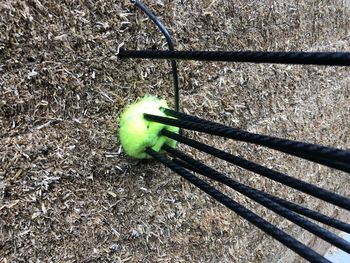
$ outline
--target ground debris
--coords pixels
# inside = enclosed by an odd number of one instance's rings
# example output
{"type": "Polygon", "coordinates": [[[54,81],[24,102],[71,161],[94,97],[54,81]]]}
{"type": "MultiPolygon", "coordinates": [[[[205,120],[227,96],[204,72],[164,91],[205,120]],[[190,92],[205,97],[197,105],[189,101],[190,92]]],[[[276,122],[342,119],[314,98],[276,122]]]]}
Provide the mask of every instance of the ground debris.
{"type": "MultiPolygon", "coordinates": [[[[192,187],[156,162],[138,162],[126,157],[119,144],[117,134],[119,114],[124,107],[145,94],[159,95],[173,103],[173,93],[169,63],[164,61],[120,60],[117,55],[121,47],[132,49],[163,49],[167,46],[157,28],[127,0],[115,1],[53,1],[49,0],[15,1],[4,0],[0,5],[0,262],[274,262],[284,248],[249,224],[192,187]]],[[[182,111],[255,132],[349,148],[350,121],[350,77],[346,68],[216,63],[179,62],[182,111]]],[[[178,50],[266,50],[270,51],[293,50],[346,50],[350,42],[350,11],[338,1],[234,1],[201,0],[197,1],[146,1],[149,5],[168,27],[178,50]]],[[[300,178],[343,194],[349,189],[348,178],[318,165],[314,165],[263,148],[189,132],[190,136],[300,178]]],[[[243,182],[327,213],[341,215],[340,211],[306,196],[180,145],[188,152],[243,182]]],[[[298,228],[236,193],[228,191],[235,199],[296,236],[304,235],[306,244],[312,239],[298,228]]]]}

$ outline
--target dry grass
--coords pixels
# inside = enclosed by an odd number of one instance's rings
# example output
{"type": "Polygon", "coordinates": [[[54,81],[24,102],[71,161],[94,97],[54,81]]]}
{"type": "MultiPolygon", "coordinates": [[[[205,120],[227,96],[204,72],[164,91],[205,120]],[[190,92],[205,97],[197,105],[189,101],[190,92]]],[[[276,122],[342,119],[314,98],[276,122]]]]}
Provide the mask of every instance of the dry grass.
{"type": "MultiPolygon", "coordinates": [[[[0,7],[0,261],[7,262],[200,262],[274,262],[286,251],[278,243],[189,185],[156,162],[137,162],[126,157],[121,150],[116,134],[118,115],[125,106],[146,93],[162,96],[172,102],[172,85],[169,65],[162,61],[117,60],[117,47],[123,44],[128,48],[164,48],[164,40],[149,20],[127,1],[104,1],[2,0],[0,7]]],[[[349,69],[299,66],[179,62],[182,110],[252,131],[342,147],[350,147],[350,84],[349,69]]],[[[168,26],[178,50],[200,49],[223,50],[241,49],[267,50],[347,50],[350,42],[350,11],[338,1],[305,0],[281,1],[215,1],[210,0],[172,1],[146,1],[168,26]]],[[[346,175],[258,147],[193,133],[194,137],[342,194],[348,194],[349,185],[346,175]]],[[[282,186],[181,146],[209,164],[249,184],[333,215],[341,213],[337,209],[282,186]]],[[[310,243],[310,237],[294,226],[236,193],[229,192],[236,199],[294,235],[310,243]]]]}

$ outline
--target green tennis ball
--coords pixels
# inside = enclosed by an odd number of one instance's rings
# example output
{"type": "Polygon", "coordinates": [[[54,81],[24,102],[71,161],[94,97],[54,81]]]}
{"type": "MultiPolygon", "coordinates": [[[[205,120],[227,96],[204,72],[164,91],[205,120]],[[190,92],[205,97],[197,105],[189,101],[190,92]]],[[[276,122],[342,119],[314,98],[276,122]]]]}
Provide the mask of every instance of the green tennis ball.
{"type": "Polygon", "coordinates": [[[126,153],[130,156],[139,159],[152,158],[144,152],[147,147],[151,147],[155,151],[159,152],[164,144],[167,144],[175,149],[176,141],[173,140],[164,136],[160,136],[160,131],[164,129],[177,133],[179,132],[179,128],[158,123],[146,120],[142,115],[145,113],[161,116],[167,116],[159,109],[162,107],[167,108],[168,106],[165,100],[162,100],[152,96],[145,96],[144,98],[129,106],[123,111],[120,117],[119,128],[119,133],[120,141],[126,153]]]}

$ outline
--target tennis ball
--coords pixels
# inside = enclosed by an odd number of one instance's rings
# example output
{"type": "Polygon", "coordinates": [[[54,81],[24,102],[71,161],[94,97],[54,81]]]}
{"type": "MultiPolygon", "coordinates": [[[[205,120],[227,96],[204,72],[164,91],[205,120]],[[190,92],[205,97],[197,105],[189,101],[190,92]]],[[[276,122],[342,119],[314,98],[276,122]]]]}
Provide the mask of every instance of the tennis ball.
{"type": "Polygon", "coordinates": [[[146,147],[150,147],[155,151],[159,152],[164,144],[167,144],[175,149],[176,141],[160,135],[161,130],[165,129],[177,133],[179,132],[179,128],[158,123],[146,120],[143,115],[145,113],[161,116],[167,116],[160,109],[160,107],[168,108],[166,101],[153,96],[145,96],[144,98],[129,106],[121,113],[119,124],[119,138],[125,152],[130,156],[139,159],[151,158],[145,151],[146,147]]]}

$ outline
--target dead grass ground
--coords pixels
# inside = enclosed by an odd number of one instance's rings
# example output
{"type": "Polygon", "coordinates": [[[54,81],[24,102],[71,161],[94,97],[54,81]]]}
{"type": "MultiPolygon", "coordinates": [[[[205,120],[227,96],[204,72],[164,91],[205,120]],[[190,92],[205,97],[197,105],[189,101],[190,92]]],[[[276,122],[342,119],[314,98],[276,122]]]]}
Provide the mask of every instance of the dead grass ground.
{"type": "MultiPolygon", "coordinates": [[[[146,93],[162,96],[172,102],[172,87],[169,65],[164,61],[117,60],[117,47],[123,44],[128,48],[165,48],[164,41],[150,21],[127,1],[104,1],[2,0],[0,5],[0,259],[4,262],[258,262],[277,261],[286,250],[278,243],[192,187],[156,162],[137,162],[126,157],[121,150],[116,134],[118,115],[125,106],[146,93]]],[[[349,148],[350,90],[349,69],[299,66],[180,62],[181,107],[185,111],[256,132],[349,148]]],[[[159,15],[168,27],[179,50],[199,49],[224,50],[240,49],[265,50],[348,50],[350,41],[350,11],[338,1],[305,0],[299,1],[211,1],[207,0],[183,1],[144,1],[159,15]]],[[[275,152],[241,143],[189,133],[201,140],[342,194],[348,194],[349,184],[346,175],[275,152]]],[[[339,210],[282,186],[181,146],[212,165],[244,182],[332,215],[340,214],[339,210]]],[[[241,196],[230,192],[239,201],[308,244],[311,237],[301,230],[241,196]]]]}

